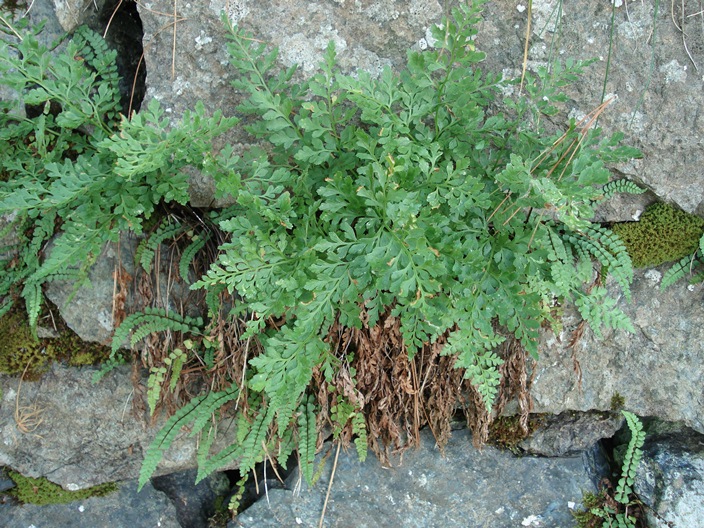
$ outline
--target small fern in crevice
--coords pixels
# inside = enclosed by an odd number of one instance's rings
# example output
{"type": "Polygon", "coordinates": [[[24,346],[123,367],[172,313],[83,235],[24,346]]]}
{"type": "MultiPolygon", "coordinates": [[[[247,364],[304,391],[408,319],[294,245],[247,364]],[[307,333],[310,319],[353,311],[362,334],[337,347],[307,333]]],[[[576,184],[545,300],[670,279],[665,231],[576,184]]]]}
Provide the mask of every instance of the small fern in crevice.
{"type": "Polygon", "coordinates": [[[688,277],[689,283],[694,284],[704,282],[704,233],[699,240],[698,249],[691,255],[684,257],[678,262],[669,268],[663,275],[661,286],[661,290],[665,289],[683,278],[688,277]]]}
{"type": "Polygon", "coordinates": [[[164,309],[146,307],[144,311],[129,315],[114,332],[112,344],[112,351],[114,355],[129,339],[129,346],[133,347],[140,341],[153,333],[169,330],[186,334],[194,334],[201,335],[203,330],[203,318],[193,318],[186,316],[182,316],[174,312],[168,312],[164,309]]]}
{"type": "Polygon", "coordinates": [[[234,125],[236,118],[222,118],[221,112],[208,119],[202,104],[185,113],[179,125],[171,126],[156,99],[142,112],[128,120],[119,114],[120,100],[115,55],[100,36],[83,27],[79,28],[60,53],[54,54],[38,42],[35,33],[26,30],[21,21],[18,27],[0,35],[0,83],[15,93],[16,99],[4,101],[0,121],[0,215],[10,215],[10,228],[0,246],[0,313],[7,311],[18,296],[24,298],[31,325],[35,326],[43,299],[42,286],[49,281],[72,278],[77,288],[87,281],[87,272],[107,242],[116,242],[123,231],[141,232],[143,223],[161,202],[187,203],[189,197],[187,175],[182,169],[187,166],[201,167],[215,137],[234,125]],[[35,110],[25,116],[24,107],[35,110]]]}
{"type": "Polygon", "coordinates": [[[630,412],[623,410],[622,412],[631,435],[623,456],[621,475],[615,489],[609,484],[597,494],[585,494],[584,504],[587,509],[574,514],[580,528],[635,528],[647,525],[644,515],[642,504],[634,494],[633,486],[642,454],[642,449],[645,439],[645,434],[642,423],[638,417],[630,412]]]}

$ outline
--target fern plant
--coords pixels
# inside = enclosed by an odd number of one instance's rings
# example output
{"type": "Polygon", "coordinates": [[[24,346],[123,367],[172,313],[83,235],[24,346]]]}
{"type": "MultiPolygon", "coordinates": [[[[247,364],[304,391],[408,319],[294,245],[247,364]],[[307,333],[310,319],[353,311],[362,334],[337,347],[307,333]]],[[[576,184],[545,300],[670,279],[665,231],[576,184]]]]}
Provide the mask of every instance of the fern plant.
{"type": "Polygon", "coordinates": [[[689,283],[694,284],[704,282],[704,233],[699,240],[698,246],[692,255],[684,257],[668,269],[663,275],[661,286],[661,290],[665,289],[683,278],[688,277],[689,283]]]}
{"type": "Polygon", "coordinates": [[[202,104],[185,114],[181,123],[171,126],[155,99],[145,111],[128,119],[120,114],[117,70],[114,64],[115,55],[100,36],[83,27],[78,29],[61,53],[55,54],[37,42],[36,33],[19,24],[0,36],[0,83],[15,92],[16,99],[1,102],[0,124],[0,214],[11,218],[0,248],[0,314],[7,311],[18,296],[24,298],[31,324],[35,327],[42,300],[42,285],[49,281],[69,279],[76,282],[76,288],[87,280],[87,272],[106,242],[117,241],[119,232],[129,230],[140,233],[143,221],[149,218],[160,201],[186,203],[188,199],[187,175],[181,170],[188,165],[200,167],[214,137],[235,124],[236,118],[225,119],[220,113],[207,118],[202,104]],[[36,110],[25,114],[25,105],[36,110]]]}
{"type": "MultiPolygon", "coordinates": [[[[387,68],[377,79],[362,71],[352,77],[337,70],[335,46],[329,44],[319,73],[304,83],[293,83],[295,68],[277,71],[275,54],[241,28],[229,27],[231,62],[241,74],[234,87],[249,95],[239,111],[257,117],[246,129],[267,146],[251,148],[239,158],[230,148],[213,157],[212,171],[220,193],[237,199],[231,216],[219,224],[231,240],[221,246],[218,259],[194,287],[236,295],[235,312],[252,314],[242,339],[258,339],[264,352],[249,359],[246,384],[248,406],[238,420],[237,441],[224,451],[201,460],[199,478],[225,464],[239,463],[244,472],[269,453],[290,453],[291,442],[297,439],[305,476],[311,477],[309,386],[316,369],[332,379],[340,364],[326,340],[332,325],[356,329],[374,327],[383,315],[399,321],[404,347],[410,357],[442,337],[446,342],[441,354],[452,357],[491,409],[500,381],[496,348],[510,335],[537,358],[538,329],[549,318],[544,307],[547,299],[573,300],[597,333],[603,328],[633,329],[604,288],[586,286],[594,279],[593,260],[609,271],[628,298],[632,267],[622,243],[608,230],[591,222],[597,202],[616,190],[635,190],[630,183],[610,184],[609,164],[638,156],[637,150],[619,146],[620,136],[602,139],[599,130],[569,122],[565,133],[549,134],[541,126],[541,116],[554,113],[561,99],[560,87],[575,79],[585,65],[572,62],[547,77],[543,72],[528,82],[530,98],[504,102],[514,111],[511,117],[487,112],[507,81],[477,69],[484,56],[472,46],[480,4],[458,8],[434,32],[438,49],[409,53],[407,68],[397,75],[387,68]]],[[[365,434],[361,412],[342,399],[333,411],[335,424],[351,420],[360,438],[365,434]]],[[[154,446],[156,454],[165,444],[163,437],[154,446]]],[[[156,467],[151,459],[144,474],[156,467]]]]}
{"type": "Polygon", "coordinates": [[[580,526],[599,526],[594,522],[600,522],[603,528],[635,528],[637,524],[637,519],[633,514],[632,506],[640,504],[633,500],[633,486],[642,454],[642,449],[645,439],[645,433],[640,419],[631,412],[623,410],[622,412],[631,435],[623,457],[622,473],[612,497],[602,490],[601,495],[593,495],[585,496],[585,504],[590,509],[575,514],[580,526]]]}

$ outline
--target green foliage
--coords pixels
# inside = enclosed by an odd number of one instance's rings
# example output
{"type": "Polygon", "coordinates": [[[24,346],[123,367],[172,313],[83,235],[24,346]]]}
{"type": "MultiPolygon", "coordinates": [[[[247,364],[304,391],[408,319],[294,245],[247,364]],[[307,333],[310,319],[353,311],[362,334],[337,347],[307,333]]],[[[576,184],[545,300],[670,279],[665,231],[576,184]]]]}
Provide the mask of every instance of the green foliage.
{"type": "Polygon", "coordinates": [[[154,366],[150,369],[150,373],[147,384],[147,399],[151,416],[155,412],[157,403],[161,393],[162,386],[168,374],[170,379],[169,388],[172,392],[175,388],[177,383],[183,366],[187,358],[186,354],[183,350],[176,348],[165,358],[163,366],[154,366]]]}
{"type": "MultiPolygon", "coordinates": [[[[635,267],[653,267],[664,263],[682,259],[695,253],[698,249],[698,243],[704,232],[704,219],[680,210],[673,206],[662,202],[657,202],[647,207],[637,222],[629,222],[613,225],[613,231],[624,243],[635,267]]],[[[668,276],[668,283],[674,282],[668,276]]],[[[680,271],[673,271],[677,275],[680,271]]]]}
{"type": "Polygon", "coordinates": [[[621,410],[631,435],[623,457],[622,468],[622,474],[612,496],[604,489],[598,494],[585,494],[583,501],[586,509],[575,514],[578,526],[591,528],[600,525],[604,528],[636,528],[637,518],[633,514],[632,506],[640,504],[634,497],[633,485],[642,454],[642,449],[645,439],[645,434],[642,423],[638,417],[629,411],[621,410]]]}
{"type": "Polygon", "coordinates": [[[14,293],[24,297],[31,325],[35,327],[42,300],[42,285],[48,281],[64,279],[75,280],[77,288],[87,280],[87,272],[107,241],[117,241],[119,232],[127,230],[141,231],[143,221],[151,216],[160,201],[185,204],[188,200],[186,166],[201,167],[212,139],[234,124],[237,120],[217,114],[207,119],[202,103],[192,112],[186,112],[178,126],[171,126],[156,100],[152,100],[146,110],[128,120],[119,114],[118,74],[114,64],[115,52],[109,50],[101,37],[86,28],[79,28],[61,53],[53,54],[38,42],[35,34],[18,27],[24,34],[17,40],[9,32],[0,37],[0,83],[17,93],[17,99],[3,103],[5,111],[0,112],[0,186],[0,214],[11,215],[10,227],[15,239],[0,248],[0,300],[0,313],[10,308],[14,293]],[[24,104],[36,108],[34,114],[24,116],[24,104]]]}
{"type": "Polygon", "coordinates": [[[508,331],[536,356],[538,329],[545,318],[541,300],[550,294],[580,300],[590,323],[628,329],[625,317],[611,304],[594,307],[604,295],[583,290],[585,264],[594,257],[607,267],[627,294],[632,269],[621,242],[607,230],[591,223],[593,201],[601,197],[610,175],[604,163],[633,157],[634,150],[617,147],[617,139],[600,139],[598,131],[579,130],[572,122],[563,140],[529,124],[535,112],[549,111],[542,96],[576,77],[583,65],[572,62],[551,77],[530,80],[534,107],[522,100],[512,103],[516,121],[486,111],[503,82],[476,69],[484,55],[467,44],[476,33],[477,6],[460,8],[434,32],[441,48],[433,51],[410,53],[407,68],[398,75],[387,68],[377,80],[363,71],[353,78],[337,71],[335,48],[329,45],[320,73],[304,84],[292,84],[293,68],[273,75],[276,55],[241,30],[232,27],[229,49],[233,64],[242,74],[235,87],[251,95],[240,110],[261,118],[247,128],[255,137],[270,142],[271,150],[252,149],[240,158],[227,158],[235,173],[215,174],[220,193],[236,197],[240,215],[220,224],[232,239],[198,287],[225,286],[242,297],[246,308],[260,317],[250,325],[250,335],[260,334],[264,319],[285,316],[287,321],[277,334],[261,334],[266,353],[249,363],[257,370],[249,386],[268,395],[280,428],[290,420],[310,379],[313,366],[324,361],[329,352],[322,339],[335,319],[343,326],[361,327],[360,312],[367,311],[372,326],[387,309],[401,320],[401,329],[409,355],[453,328],[443,354],[453,355],[491,407],[498,385],[498,358],[493,351],[508,331]]]}
{"type": "Polygon", "coordinates": [[[54,504],[63,504],[75,501],[82,500],[92,497],[103,497],[118,490],[118,486],[114,483],[107,483],[76,491],[69,491],[65,490],[59,485],[49,481],[45,478],[33,478],[24,476],[17,472],[13,471],[7,471],[8,476],[14,481],[16,486],[8,492],[23,504],[47,505],[54,504]]]}
{"type": "Polygon", "coordinates": [[[611,181],[602,187],[602,191],[603,195],[601,200],[606,200],[618,193],[637,194],[641,194],[645,192],[645,189],[638,186],[633,182],[625,178],[622,178],[611,181]]]}
{"type": "MultiPolygon", "coordinates": [[[[629,322],[602,288],[591,288],[594,259],[615,278],[627,298],[633,268],[623,245],[610,231],[591,222],[596,202],[615,190],[633,191],[629,184],[610,184],[608,164],[629,159],[638,152],[618,145],[620,137],[602,138],[598,129],[581,129],[571,120],[563,134],[545,131],[543,115],[554,115],[565,98],[560,90],[579,76],[586,63],[570,62],[525,78],[527,96],[503,101],[509,112],[491,114],[508,81],[478,69],[484,55],[473,46],[480,9],[480,4],[459,7],[433,31],[438,48],[409,54],[406,68],[398,74],[386,68],[377,79],[363,71],[352,77],[338,71],[334,46],[329,44],[319,73],[301,84],[292,82],[295,68],[278,71],[277,54],[239,28],[230,27],[229,54],[239,76],[234,87],[249,96],[238,110],[250,116],[246,130],[262,144],[236,156],[231,146],[211,154],[210,140],[236,122],[219,114],[207,119],[201,104],[173,128],[156,101],[130,120],[118,118],[116,80],[112,59],[94,34],[72,43],[60,60],[50,61],[30,34],[15,46],[19,52],[0,55],[1,70],[24,102],[46,105],[38,118],[25,118],[16,113],[0,114],[0,168],[10,179],[0,185],[0,213],[17,212],[12,228],[19,238],[0,282],[0,297],[20,287],[34,325],[44,282],[60,278],[83,279],[103,244],[129,228],[139,234],[159,202],[187,201],[185,166],[192,165],[215,178],[220,195],[236,199],[218,223],[226,238],[216,262],[194,287],[205,289],[210,315],[221,313],[219,295],[226,290],[236,299],[230,315],[251,314],[242,341],[257,341],[263,352],[249,356],[245,376],[229,389],[198,396],[172,416],[148,449],[138,483],[143,487],[184,425],[200,436],[198,481],[224,465],[237,463],[244,475],[270,453],[284,462],[297,445],[305,478],[313,480],[316,410],[308,391],[317,368],[331,377],[341,368],[327,338],[333,324],[343,328],[375,327],[382,316],[398,323],[408,357],[441,338],[448,340],[441,353],[452,358],[491,409],[500,385],[498,346],[510,335],[536,358],[540,326],[550,320],[548,305],[557,298],[574,301],[597,334],[602,327],[630,329],[629,322]],[[211,414],[237,398],[236,441],[214,455],[211,414]],[[64,84],[84,90],[79,95],[60,88],[64,84]]],[[[132,347],[152,332],[168,330],[203,335],[203,321],[156,309],[129,316],[115,332],[112,359],[127,339],[132,347]]],[[[366,455],[366,423],[360,405],[341,396],[330,410],[337,434],[350,424],[360,458],[366,455]]],[[[158,243],[187,231],[167,220],[140,247],[138,262],[149,269],[158,243]]],[[[181,355],[152,370],[147,394],[152,412],[170,372],[172,384],[181,355]]],[[[193,234],[178,269],[186,279],[192,257],[202,246],[204,235],[193,234]]],[[[211,369],[213,344],[204,338],[204,365],[211,369]]]]}
{"type": "Polygon", "coordinates": [[[697,249],[690,255],[684,257],[665,272],[662,279],[661,288],[663,290],[688,275],[690,283],[697,283],[704,282],[704,234],[701,235],[697,249]]]}
{"type": "Polygon", "coordinates": [[[139,312],[129,315],[116,330],[113,336],[112,347],[113,356],[123,346],[129,337],[129,346],[133,347],[140,341],[152,333],[170,330],[176,332],[196,334],[201,334],[203,327],[202,318],[193,318],[186,316],[182,316],[174,312],[168,312],[164,309],[146,307],[143,312],[139,312]]]}
{"type": "Polygon", "coordinates": [[[626,420],[627,425],[630,431],[631,437],[625,452],[622,469],[622,475],[619,480],[614,498],[618,502],[625,505],[628,504],[629,497],[633,492],[633,485],[636,475],[637,470],[642,454],[642,449],[645,439],[645,435],[642,424],[636,415],[630,412],[624,410],[622,413],[626,420]]]}
{"type": "Polygon", "coordinates": [[[184,426],[191,424],[191,436],[195,436],[205,430],[204,440],[199,443],[198,460],[201,466],[207,462],[208,451],[212,444],[214,433],[210,419],[212,414],[218,409],[239,396],[239,390],[234,386],[228,390],[219,392],[211,392],[206,395],[194,398],[186,405],[177,411],[165,424],[147,449],[140,472],[138,484],[140,490],[145,485],[156,469],[165,451],[169,448],[184,426]]]}

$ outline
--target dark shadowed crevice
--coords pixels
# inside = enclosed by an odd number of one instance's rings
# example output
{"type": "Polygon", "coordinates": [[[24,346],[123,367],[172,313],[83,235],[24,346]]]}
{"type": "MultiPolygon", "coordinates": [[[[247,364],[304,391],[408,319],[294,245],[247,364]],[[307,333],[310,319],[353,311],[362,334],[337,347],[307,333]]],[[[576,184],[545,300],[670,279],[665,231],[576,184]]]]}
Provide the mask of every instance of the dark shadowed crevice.
{"type": "Polygon", "coordinates": [[[126,116],[132,111],[139,111],[146,92],[146,68],[143,58],[143,25],[137,9],[137,3],[131,0],[107,0],[98,14],[94,29],[104,35],[109,46],[117,51],[116,65],[121,78],[120,83],[121,103],[123,112],[126,116]]]}

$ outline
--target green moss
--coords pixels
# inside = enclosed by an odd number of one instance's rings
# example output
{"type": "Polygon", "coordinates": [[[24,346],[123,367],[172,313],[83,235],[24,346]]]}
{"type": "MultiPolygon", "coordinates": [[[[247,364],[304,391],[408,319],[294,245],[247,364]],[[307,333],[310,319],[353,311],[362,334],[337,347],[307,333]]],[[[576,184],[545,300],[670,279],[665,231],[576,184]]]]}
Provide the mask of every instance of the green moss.
{"type": "Polygon", "coordinates": [[[506,449],[514,453],[519,453],[518,445],[535,431],[539,425],[543,424],[544,418],[542,415],[531,415],[528,421],[528,431],[524,431],[520,425],[520,416],[499,416],[490,424],[488,442],[489,444],[502,449],[506,449]]]}
{"type": "Polygon", "coordinates": [[[677,260],[693,253],[698,248],[698,242],[704,231],[704,219],[680,210],[669,204],[658,202],[649,206],[641,216],[638,222],[628,222],[616,224],[612,227],[613,232],[623,241],[635,267],[650,267],[677,260]]]}
{"type": "Polygon", "coordinates": [[[45,369],[49,361],[53,356],[53,350],[51,346],[46,346],[34,336],[23,313],[14,310],[9,312],[0,319],[0,372],[12,375],[21,375],[27,367],[28,378],[35,377],[45,369]]]}
{"type": "Polygon", "coordinates": [[[610,406],[611,410],[615,412],[623,409],[625,405],[625,399],[620,393],[616,392],[611,396],[610,406]]]}
{"type": "Polygon", "coordinates": [[[28,324],[26,314],[20,309],[15,309],[0,318],[0,372],[12,375],[21,375],[29,365],[25,379],[36,379],[53,361],[62,360],[73,366],[81,366],[98,364],[107,360],[110,354],[110,348],[94,343],[87,343],[82,340],[61,321],[57,321],[58,337],[54,338],[38,339],[34,337],[28,324]]]}
{"type": "Polygon", "coordinates": [[[36,478],[26,477],[14,471],[8,471],[8,475],[17,485],[8,492],[19,501],[24,504],[32,504],[41,505],[69,503],[78,500],[83,500],[92,497],[101,497],[118,490],[117,483],[107,483],[85,489],[74,491],[68,491],[44,478],[36,478]]]}

